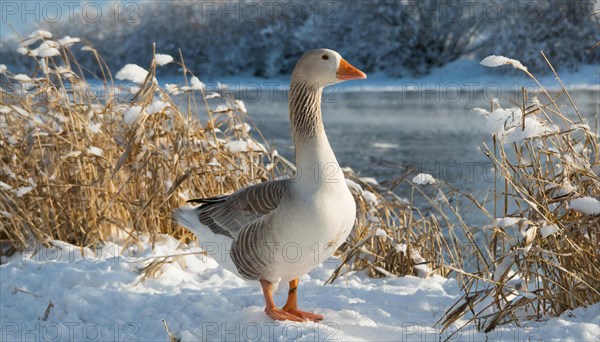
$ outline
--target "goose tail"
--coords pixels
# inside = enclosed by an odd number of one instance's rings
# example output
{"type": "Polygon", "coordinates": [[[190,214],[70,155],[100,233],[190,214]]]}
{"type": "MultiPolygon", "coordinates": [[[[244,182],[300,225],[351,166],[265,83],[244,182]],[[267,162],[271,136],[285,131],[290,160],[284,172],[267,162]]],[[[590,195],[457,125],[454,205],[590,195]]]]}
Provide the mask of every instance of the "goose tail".
{"type": "Polygon", "coordinates": [[[200,206],[195,207],[187,206],[183,206],[174,210],[172,215],[174,220],[180,225],[191,231],[198,239],[199,247],[205,251],[205,255],[213,259],[219,264],[242,279],[248,280],[240,275],[234,262],[229,253],[232,248],[233,239],[227,236],[220,234],[216,234],[207,226],[200,221],[200,206]]]}
{"type": "Polygon", "coordinates": [[[180,225],[188,229],[198,237],[203,235],[207,232],[204,228],[208,228],[200,222],[198,207],[185,206],[177,208],[173,212],[173,219],[180,225]]]}

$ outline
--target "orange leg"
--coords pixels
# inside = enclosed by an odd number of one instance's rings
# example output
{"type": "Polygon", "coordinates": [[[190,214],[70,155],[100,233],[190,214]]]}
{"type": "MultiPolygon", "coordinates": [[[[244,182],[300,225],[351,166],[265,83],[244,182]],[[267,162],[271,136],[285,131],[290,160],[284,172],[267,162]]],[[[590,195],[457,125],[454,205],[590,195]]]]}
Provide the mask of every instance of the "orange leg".
{"type": "Polygon", "coordinates": [[[288,298],[283,310],[284,311],[298,317],[315,322],[321,321],[324,317],[321,315],[313,313],[302,311],[297,308],[297,289],[299,281],[297,278],[289,282],[289,286],[290,288],[288,294],[288,298]]]}
{"type": "Polygon", "coordinates": [[[305,319],[301,317],[297,316],[293,314],[277,308],[274,303],[272,296],[272,290],[273,288],[272,283],[262,279],[260,281],[262,288],[266,304],[265,312],[268,316],[274,320],[278,320],[282,321],[287,320],[301,322],[305,321],[305,319]]]}

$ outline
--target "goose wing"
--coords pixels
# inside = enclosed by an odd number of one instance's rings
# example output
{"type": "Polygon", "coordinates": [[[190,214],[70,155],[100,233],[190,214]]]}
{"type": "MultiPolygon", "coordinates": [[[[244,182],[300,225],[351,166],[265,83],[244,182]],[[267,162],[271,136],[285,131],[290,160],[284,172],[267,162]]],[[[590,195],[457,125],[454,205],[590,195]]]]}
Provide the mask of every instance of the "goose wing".
{"type": "Polygon", "coordinates": [[[201,223],[209,227],[213,233],[227,236],[234,239],[239,235],[242,229],[258,221],[270,213],[277,208],[287,192],[289,191],[289,180],[278,180],[258,184],[244,188],[230,195],[205,198],[192,199],[187,202],[202,204],[197,208],[198,217],[201,223]]]}

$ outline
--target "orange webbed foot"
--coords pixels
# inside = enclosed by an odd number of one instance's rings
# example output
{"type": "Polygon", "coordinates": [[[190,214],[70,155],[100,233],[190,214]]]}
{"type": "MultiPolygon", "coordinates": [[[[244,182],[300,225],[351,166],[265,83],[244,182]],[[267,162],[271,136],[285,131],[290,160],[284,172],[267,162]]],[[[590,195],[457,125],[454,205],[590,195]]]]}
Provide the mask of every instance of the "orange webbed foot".
{"type": "Polygon", "coordinates": [[[283,310],[284,311],[297,317],[302,318],[302,319],[311,321],[316,322],[322,321],[325,318],[322,315],[304,311],[300,310],[296,308],[288,308],[284,307],[283,310]]]}
{"type": "Polygon", "coordinates": [[[266,307],[265,312],[271,319],[281,321],[286,321],[286,320],[298,322],[302,322],[306,321],[306,319],[300,316],[296,315],[291,312],[286,311],[281,309],[279,309],[276,307],[266,307]]]}

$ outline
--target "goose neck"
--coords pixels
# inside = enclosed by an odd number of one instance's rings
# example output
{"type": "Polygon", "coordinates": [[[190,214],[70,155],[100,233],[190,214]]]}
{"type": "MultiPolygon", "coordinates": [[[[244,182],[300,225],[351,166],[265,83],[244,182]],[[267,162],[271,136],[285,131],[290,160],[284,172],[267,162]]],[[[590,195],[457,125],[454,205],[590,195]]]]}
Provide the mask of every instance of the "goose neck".
{"type": "Polygon", "coordinates": [[[322,87],[305,81],[293,79],[290,86],[289,99],[289,108],[292,137],[296,148],[301,147],[299,144],[305,143],[319,138],[321,135],[325,135],[324,129],[322,121],[321,108],[322,87]]]}
{"type": "Polygon", "coordinates": [[[292,137],[295,149],[297,167],[301,169],[307,169],[332,167],[339,168],[337,161],[326,136],[322,120],[321,109],[321,100],[323,87],[308,82],[298,81],[293,78],[290,86],[289,99],[289,107],[292,137]]]}

